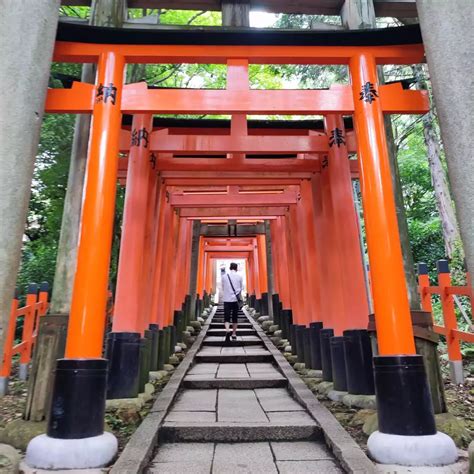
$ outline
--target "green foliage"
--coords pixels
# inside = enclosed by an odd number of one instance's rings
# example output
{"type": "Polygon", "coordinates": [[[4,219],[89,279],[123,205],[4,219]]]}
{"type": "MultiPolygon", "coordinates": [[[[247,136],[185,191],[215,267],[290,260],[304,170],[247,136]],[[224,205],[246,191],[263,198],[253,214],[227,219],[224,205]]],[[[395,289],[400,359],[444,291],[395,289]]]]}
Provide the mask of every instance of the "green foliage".
{"type": "Polygon", "coordinates": [[[44,117],[41,134],[40,144],[33,179],[30,203],[26,226],[21,267],[18,279],[19,288],[23,291],[28,283],[46,281],[51,284],[53,281],[57,249],[62,216],[62,212],[66,188],[75,117],[74,115],[61,115],[49,114],[44,117]]]}
{"type": "Polygon", "coordinates": [[[430,172],[423,139],[422,124],[420,123],[408,138],[404,147],[399,150],[398,157],[399,167],[410,239],[415,262],[426,262],[430,269],[435,267],[437,260],[444,257],[445,252],[440,219],[437,211],[434,192],[431,182],[430,172]]]}

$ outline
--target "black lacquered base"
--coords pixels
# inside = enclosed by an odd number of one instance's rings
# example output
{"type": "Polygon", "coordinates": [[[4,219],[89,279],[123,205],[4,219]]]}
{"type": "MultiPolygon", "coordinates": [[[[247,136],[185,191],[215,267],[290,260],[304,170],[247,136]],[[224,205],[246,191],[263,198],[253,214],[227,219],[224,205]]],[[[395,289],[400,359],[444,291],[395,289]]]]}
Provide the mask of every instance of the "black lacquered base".
{"type": "Polygon", "coordinates": [[[311,368],[311,355],[310,334],[310,328],[305,327],[303,331],[303,342],[304,358],[305,368],[307,369],[311,368]]]}
{"type": "Polygon", "coordinates": [[[344,345],[345,337],[338,336],[330,338],[330,347],[334,390],[343,392],[347,391],[347,385],[346,368],[344,352],[344,345]]]}
{"type": "Polygon", "coordinates": [[[321,329],[320,334],[321,361],[323,381],[333,382],[332,367],[330,345],[330,338],[334,336],[334,330],[330,328],[321,329]]]}
{"type": "Polygon", "coordinates": [[[159,345],[158,347],[159,341],[159,324],[150,324],[149,329],[152,335],[152,341],[150,361],[150,371],[158,371],[158,355],[159,345]]]}
{"type": "Polygon", "coordinates": [[[356,395],[371,395],[375,394],[372,351],[370,337],[368,331],[364,329],[353,329],[351,330],[345,330],[343,334],[345,338],[344,345],[347,380],[347,389],[348,393],[356,395]]]}
{"type": "Polygon", "coordinates": [[[311,362],[311,369],[318,370],[322,370],[321,359],[320,334],[320,332],[323,327],[323,322],[311,322],[310,325],[310,340],[311,362]]]}
{"type": "Polygon", "coordinates": [[[50,417],[48,421],[47,434],[50,438],[69,439],[80,439],[102,435],[104,428],[104,422],[107,375],[107,359],[58,359],[56,368],[50,417]]]}
{"type": "MultiPolygon", "coordinates": [[[[303,325],[295,325],[295,337],[296,349],[297,361],[300,363],[304,363],[304,334],[305,326],[303,325]]],[[[293,354],[295,353],[292,349],[293,354]]]]}
{"type": "Polygon", "coordinates": [[[274,324],[278,325],[280,330],[281,329],[282,329],[281,325],[280,310],[280,306],[279,295],[277,294],[272,294],[272,304],[273,318],[274,324]]]}
{"type": "Polygon", "coordinates": [[[139,392],[140,350],[140,334],[129,332],[113,332],[108,335],[107,344],[106,356],[109,362],[109,367],[107,389],[107,399],[130,398],[137,397],[139,392]]]}
{"type": "Polygon", "coordinates": [[[436,433],[435,421],[429,388],[422,355],[401,355],[399,356],[374,356],[374,368],[379,430],[382,433],[411,436],[432,435],[436,433]]]}

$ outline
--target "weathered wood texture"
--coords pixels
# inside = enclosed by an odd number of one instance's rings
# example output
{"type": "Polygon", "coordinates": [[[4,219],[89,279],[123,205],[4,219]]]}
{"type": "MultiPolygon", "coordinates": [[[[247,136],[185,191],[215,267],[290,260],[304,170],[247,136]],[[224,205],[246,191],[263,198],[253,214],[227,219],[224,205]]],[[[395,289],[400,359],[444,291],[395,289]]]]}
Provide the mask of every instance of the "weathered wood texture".
{"type": "Polygon", "coordinates": [[[68,315],[62,314],[52,314],[41,317],[40,321],[39,330],[36,342],[34,354],[34,358],[37,362],[33,366],[30,376],[28,392],[36,395],[28,397],[25,409],[25,419],[33,421],[41,421],[45,419],[47,415],[51,400],[52,392],[52,386],[54,379],[54,372],[56,364],[56,359],[64,356],[68,319],[68,315]]]}
{"type": "MultiPolygon", "coordinates": [[[[339,15],[342,3],[342,0],[299,0],[295,1],[281,0],[250,0],[249,2],[252,9],[258,9],[278,13],[318,14],[329,15],[339,15]]],[[[207,10],[212,10],[217,11],[221,10],[221,0],[129,0],[129,8],[147,8],[207,10]]],[[[414,17],[417,16],[415,0],[374,0],[376,16],[414,17]]],[[[90,5],[91,0],[62,0],[62,5],[85,6],[90,5]]]]}

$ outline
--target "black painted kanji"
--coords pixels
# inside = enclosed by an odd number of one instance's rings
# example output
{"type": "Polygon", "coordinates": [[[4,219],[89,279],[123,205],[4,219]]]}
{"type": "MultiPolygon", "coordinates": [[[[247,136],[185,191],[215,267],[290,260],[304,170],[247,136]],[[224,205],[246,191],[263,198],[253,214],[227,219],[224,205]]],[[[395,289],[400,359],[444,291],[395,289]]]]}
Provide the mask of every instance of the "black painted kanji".
{"type": "Polygon", "coordinates": [[[147,149],[149,142],[149,132],[144,128],[138,129],[140,130],[134,129],[132,130],[131,139],[131,146],[137,146],[137,147],[141,146],[143,141],[143,147],[147,149]]]}
{"type": "Polygon", "coordinates": [[[152,166],[152,169],[154,169],[156,168],[156,164],[157,158],[155,154],[153,153],[150,154],[150,158],[149,160],[152,166]]]}
{"type": "Polygon", "coordinates": [[[369,103],[370,104],[374,101],[375,101],[378,96],[378,93],[376,89],[374,84],[370,82],[366,82],[362,87],[362,89],[360,93],[360,100],[362,100],[369,103]]]}
{"type": "Polygon", "coordinates": [[[113,105],[115,105],[116,101],[117,91],[117,87],[114,86],[113,83],[108,83],[110,84],[104,86],[101,82],[97,87],[96,98],[96,102],[102,102],[107,103],[107,100],[110,98],[113,105]]]}
{"type": "Polygon", "coordinates": [[[336,145],[339,149],[340,145],[345,145],[345,138],[342,130],[336,127],[336,128],[331,131],[331,134],[329,140],[329,146],[331,147],[334,145],[336,145]]]}
{"type": "Polygon", "coordinates": [[[328,156],[324,156],[322,162],[322,167],[323,169],[328,167],[329,163],[328,158],[328,156]]]}

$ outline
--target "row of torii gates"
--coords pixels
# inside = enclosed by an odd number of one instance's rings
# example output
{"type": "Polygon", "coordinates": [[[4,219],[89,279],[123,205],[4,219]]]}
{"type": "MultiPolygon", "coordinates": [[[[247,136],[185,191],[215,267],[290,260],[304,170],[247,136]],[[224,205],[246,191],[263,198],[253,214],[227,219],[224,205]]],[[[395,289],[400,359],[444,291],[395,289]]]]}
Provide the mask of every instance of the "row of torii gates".
{"type": "MultiPolygon", "coordinates": [[[[358,33],[322,33],[248,32],[135,32],[62,25],[59,30],[53,60],[72,63],[98,63],[96,84],[74,83],[70,89],[49,89],[45,111],[56,113],[91,113],[92,117],[77,266],[64,360],[59,360],[47,436],[33,439],[28,450],[43,449],[45,455],[66,438],[71,452],[86,449],[79,442],[103,435],[107,362],[103,357],[105,317],[117,181],[126,186],[124,217],[112,331],[117,348],[139,338],[150,324],[168,328],[187,297],[198,298],[212,287],[211,259],[231,256],[246,259],[249,291],[259,299],[271,289],[299,325],[319,321],[339,335],[346,329],[368,328],[369,304],[358,219],[354,204],[352,178],[360,178],[370,270],[370,293],[375,315],[379,355],[374,358],[380,427],[389,444],[399,435],[406,449],[425,449],[428,465],[432,443],[442,450],[453,441],[437,432],[421,355],[416,354],[401,251],[384,126],[384,114],[423,114],[430,109],[426,91],[404,89],[401,83],[379,84],[377,65],[420,63],[425,55],[417,27],[358,33]],[[131,63],[214,63],[227,64],[227,86],[225,90],[151,89],[144,83],[124,85],[124,66],[131,63]],[[351,85],[334,85],[328,90],[249,90],[248,65],[253,64],[341,64],[349,66],[351,85]],[[324,121],[247,121],[247,115],[323,115],[324,121]],[[156,119],[153,114],[231,114],[231,121],[156,119]],[[388,412],[410,420],[405,433],[383,422],[388,412]],[[212,229],[234,226],[248,230],[247,235],[212,235],[212,229]],[[390,386],[405,386],[404,399],[390,397],[390,386]]],[[[118,373],[119,385],[127,383],[128,372],[118,373]]],[[[87,452],[104,449],[99,440],[87,452]]]]}

